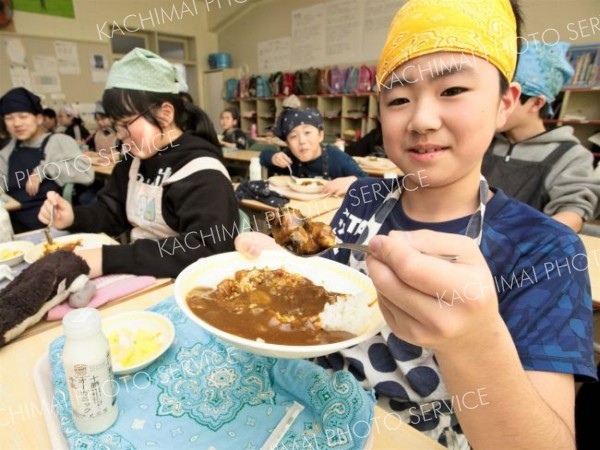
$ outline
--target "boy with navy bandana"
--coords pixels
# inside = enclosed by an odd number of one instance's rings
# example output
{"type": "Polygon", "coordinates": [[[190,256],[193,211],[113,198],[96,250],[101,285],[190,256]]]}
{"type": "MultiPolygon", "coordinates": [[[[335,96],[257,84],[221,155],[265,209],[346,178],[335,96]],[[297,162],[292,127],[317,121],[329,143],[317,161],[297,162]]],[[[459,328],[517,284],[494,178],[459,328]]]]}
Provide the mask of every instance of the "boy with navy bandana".
{"type": "MultiPolygon", "coordinates": [[[[480,173],[483,156],[496,130],[504,126],[520,95],[519,84],[511,83],[516,65],[517,24],[514,2],[496,0],[473,2],[449,0],[411,0],[399,11],[392,24],[378,67],[380,117],[386,154],[407,175],[403,181],[363,179],[354,183],[331,224],[340,242],[369,243],[369,255],[337,250],[327,256],[369,274],[378,292],[378,303],[388,326],[379,335],[357,346],[320,359],[318,363],[336,370],[346,369],[378,394],[378,404],[398,414],[404,420],[437,441],[453,448],[501,449],[555,449],[574,448],[574,379],[596,379],[593,361],[590,287],[588,274],[578,258],[586,252],[577,235],[563,225],[496,190],[491,190],[480,173]],[[456,255],[459,259],[452,263],[435,255],[456,255]]],[[[239,236],[235,247],[251,257],[275,245],[272,240],[252,234],[239,236]]]]}

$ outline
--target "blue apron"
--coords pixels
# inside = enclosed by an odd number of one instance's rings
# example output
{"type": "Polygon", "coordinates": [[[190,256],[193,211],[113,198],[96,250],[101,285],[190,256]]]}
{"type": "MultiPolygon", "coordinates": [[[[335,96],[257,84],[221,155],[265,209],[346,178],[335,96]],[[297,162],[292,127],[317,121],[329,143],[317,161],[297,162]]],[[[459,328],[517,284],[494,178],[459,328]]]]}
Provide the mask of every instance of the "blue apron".
{"type": "Polygon", "coordinates": [[[14,149],[9,158],[8,165],[8,172],[10,175],[8,182],[8,194],[22,204],[22,209],[10,213],[13,230],[17,233],[45,227],[45,225],[37,219],[38,213],[41,206],[46,198],[46,194],[50,191],[61,191],[60,187],[55,181],[47,179],[42,179],[38,193],[32,197],[27,194],[25,187],[29,173],[33,173],[33,170],[44,160],[45,152],[45,148],[52,134],[49,134],[43,141],[39,148],[25,146],[21,141],[17,141],[14,149]]]}

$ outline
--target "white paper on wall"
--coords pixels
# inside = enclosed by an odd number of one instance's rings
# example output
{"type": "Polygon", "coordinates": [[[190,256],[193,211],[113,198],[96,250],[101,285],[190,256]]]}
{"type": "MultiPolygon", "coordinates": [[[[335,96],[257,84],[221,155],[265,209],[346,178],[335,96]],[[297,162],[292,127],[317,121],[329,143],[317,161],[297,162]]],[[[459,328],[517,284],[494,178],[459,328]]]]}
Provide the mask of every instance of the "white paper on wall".
{"type": "Polygon", "coordinates": [[[51,74],[39,72],[31,72],[31,78],[32,90],[37,93],[44,94],[48,93],[48,94],[60,92],[62,91],[60,82],[60,78],[58,74],[51,74]]]}
{"type": "Polygon", "coordinates": [[[5,38],[4,41],[5,46],[5,50],[9,60],[13,64],[26,65],[26,51],[23,42],[21,38],[5,38]]]}
{"type": "Polygon", "coordinates": [[[291,41],[290,36],[286,37],[259,42],[258,47],[258,72],[264,74],[280,71],[289,70],[291,59],[291,41]]]}
{"type": "Polygon", "coordinates": [[[406,2],[406,0],[369,0],[364,2],[362,15],[363,19],[362,60],[367,61],[376,61],[382,51],[389,29],[389,27],[396,13],[406,2]]]}
{"type": "Polygon", "coordinates": [[[296,69],[311,67],[317,67],[323,65],[325,60],[324,54],[325,34],[325,13],[326,9],[324,4],[321,4],[292,11],[292,36],[291,34],[292,43],[290,67],[296,69]]]}
{"type": "Polygon", "coordinates": [[[107,55],[90,52],[90,66],[91,76],[92,82],[97,83],[105,83],[107,79],[109,69],[108,66],[108,59],[107,55]]]}
{"type": "Polygon", "coordinates": [[[72,42],[58,41],[54,41],[55,53],[59,63],[58,69],[61,74],[79,75],[81,71],[80,67],[77,44],[72,42]]]}
{"type": "Polygon", "coordinates": [[[357,11],[362,11],[364,6],[363,0],[337,0],[326,4],[325,41],[324,56],[327,64],[351,63],[361,60],[363,33],[363,21],[361,15],[357,14],[357,11]]]}
{"type": "Polygon", "coordinates": [[[11,81],[13,87],[23,87],[29,90],[33,90],[32,89],[31,79],[29,70],[25,67],[15,66],[11,66],[9,70],[11,81]]]}
{"type": "Polygon", "coordinates": [[[58,73],[58,62],[57,58],[51,56],[41,55],[33,55],[32,59],[33,61],[33,71],[43,73],[54,74],[58,73]]]}

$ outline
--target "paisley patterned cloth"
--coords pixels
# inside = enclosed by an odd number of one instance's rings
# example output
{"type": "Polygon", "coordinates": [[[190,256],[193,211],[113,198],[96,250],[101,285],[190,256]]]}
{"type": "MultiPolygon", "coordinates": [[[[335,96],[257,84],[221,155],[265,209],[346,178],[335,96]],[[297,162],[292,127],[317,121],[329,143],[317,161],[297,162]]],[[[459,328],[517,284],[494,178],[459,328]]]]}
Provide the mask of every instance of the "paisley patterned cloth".
{"type": "Polygon", "coordinates": [[[417,57],[437,52],[458,52],[483,58],[495,66],[511,81],[516,67],[517,49],[516,21],[509,0],[409,0],[398,12],[392,22],[384,48],[380,56],[377,69],[378,86],[381,87],[399,66],[417,57]]]}
{"type": "MultiPolygon", "coordinates": [[[[574,70],[567,57],[567,52],[570,46],[567,42],[559,42],[553,45],[549,45],[539,41],[533,41],[524,43],[525,48],[521,53],[519,62],[514,79],[522,85],[522,94],[533,97],[544,95],[547,101],[550,106],[564,85],[569,81],[573,74],[574,70]]],[[[553,114],[552,107],[549,112],[553,114]]]]}
{"type": "Polygon", "coordinates": [[[132,449],[195,448],[221,450],[261,449],[290,406],[297,402],[305,407],[275,449],[303,448],[347,450],[362,448],[368,438],[375,402],[373,392],[363,390],[349,372],[330,373],[306,360],[292,360],[269,358],[250,354],[224,344],[188,320],[171,297],[150,309],[168,317],[175,325],[176,341],[166,353],[149,367],[132,375],[116,377],[119,417],[113,426],[103,433],[93,436],[82,434],[74,427],[64,372],[61,360],[64,336],[57,339],[49,346],[54,388],[54,404],[64,434],[71,449],[132,449]]]}

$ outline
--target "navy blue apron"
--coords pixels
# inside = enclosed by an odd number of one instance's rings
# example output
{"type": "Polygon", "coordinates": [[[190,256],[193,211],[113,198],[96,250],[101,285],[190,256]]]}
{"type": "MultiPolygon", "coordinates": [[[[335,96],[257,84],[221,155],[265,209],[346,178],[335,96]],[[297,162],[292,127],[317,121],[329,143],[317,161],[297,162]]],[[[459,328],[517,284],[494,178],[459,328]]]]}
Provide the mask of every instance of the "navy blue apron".
{"type": "MultiPolygon", "coordinates": [[[[323,146],[322,149],[321,161],[322,167],[322,178],[327,180],[331,179],[329,173],[329,156],[327,146],[323,146]]],[[[311,176],[309,169],[304,166],[302,162],[297,162],[297,176],[301,178],[310,178],[311,176]]]]}
{"type": "MultiPolygon", "coordinates": [[[[43,141],[39,148],[25,146],[21,141],[17,141],[8,161],[8,171],[9,175],[8,186],[8,194],[22,204],[22,209],[10,213],[13,229],[17,233],[45,227],[37,218],[40,208],[46,198],[46,194],[50,191],[55,191],[60,192],[61,188],[55,181],[47,179],[42,179],[37,195],[32,197],[26,192],[25,187],[29,175],[44,160],[45,152],[45,148],[52,134],[49,134],[43,141]]],[[[41,174],[43,177],[43,170],[41,174]]]]}

